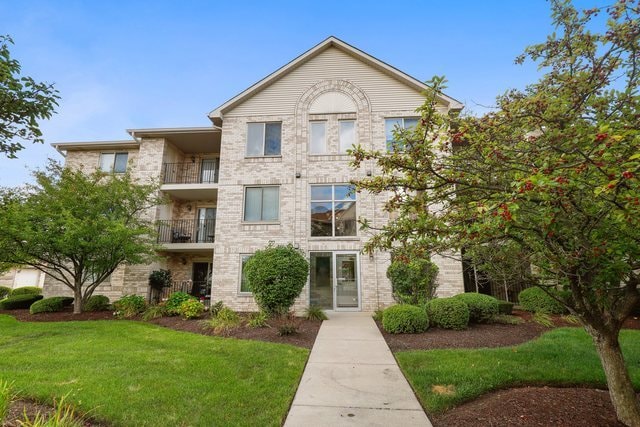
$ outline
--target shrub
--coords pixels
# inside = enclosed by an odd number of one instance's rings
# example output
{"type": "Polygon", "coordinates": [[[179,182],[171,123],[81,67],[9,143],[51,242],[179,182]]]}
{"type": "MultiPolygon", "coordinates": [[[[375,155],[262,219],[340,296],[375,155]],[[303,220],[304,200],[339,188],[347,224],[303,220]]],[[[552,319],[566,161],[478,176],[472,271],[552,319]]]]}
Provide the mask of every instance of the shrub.
{"type": "Polygon", "coordinates": [[[110,310],[110,302],[109,298],[103,295],[93,295],[88,298],[86,303],[84,304],[83,309],[85,311],[95,312],[98,311],[105,311],[110,310]]]}
{"type": "Polygon", "coordinates": [[[252,328],[259,328],[267,326],[268,315],[266,313],[262,312],[258,312],[256,313],[252,313],[250,314],[246,325],[252,328]]]}
{"type": "Polygon", "coordinates": [[[153,304],[149,305],[142,315],[142,320],[147,321],[165,316],[167,315],[166,305],[162,304],[153,304]]]}
{"type": "Polygon", "coordinates": [[[25,287],[21,287],[13,289],[10,293],[10,296],[24,295],[26,294],[37,295],[41,295],[42,293],[42,289],[38,287],[32,286],[27,286],[25,287]]]}
{"type": "Polygon", "coordinates": [[[286,314],[302,290],[306,282],[309,270],[309,263],[301,252],[291,245],[283,246],[270,246],[265,249],[260,250],[248,259],[244,268],[248,284],[259,307],[268,314],[286,314]]]}
{"type": "MultiPolygon", "coordinates": [[[[520,292],[518,296],[519,302],[524,310],[532,312],[541,312],[551,314],[561,314],[565,312],[565,307],[550,295],[543,289],[539,287],[531,287],[520,292]]],[[[557,291],[551,289],[548,291],[558,294],[557,291]]]]}
{"type": "Polygon", "coordinates": [[[372,317],[373,317],[374,321],[380,321],[380,323],[383,319],[383,317],[384,309],[380,308],[379,308],[377,309],[376,309],[372,317]]]}
{"type": "Polygon", "coordinates": [[[179,309],[182,303],[188,300],[198,300],[193,296],[187,293],[178,291],[180,292],[175,292],[170,295],[167,300],[165,304],[167,311],[168,315],[180,315],[179,309]]]}
{"type": "Polygon", "coordinates": [[[511,315],[513,310],[514,304],[514,303],[502,300],[498,300],[498,310],[499,314],[511,315]]]}
{"type": "Polygon", "coordinates": [[[498,314],[490,321],[493,323],[502,324],[513,325],[517,325],[525,322],[522,318],[516,316],[505,314],[498,314]]]}
{"type": "Polygon", "coordinates": [[[485,323],[490,321],[494,316],[498,314],[498,300],[491,296],[478,293],[465,293],[454,296],[468,305],[470,315],[469,319],[470,323],[485,323]]]}
{"type": "Polygon", "coordinates": [[[201,316],[205,312],[205,307],[203,303],[194,298],[191,298],[186,300],[181,303],[178,309],[178,314],[185,319],[193,319],[201,316]]]}
{"type": "Polygon", "coordinates": [[[161,269],[159,270],[155,270],[150,273],[148,280],[151,287],[155,289],[160,290],[165,287],[169,287],[172,282],[172,273],[168,270],[161,269]]]}
{"type": "Polygon", "coordinates": [[[30,314],[34,314],[48,312],[60,312],[65,308],[73,304],[74,298],[72,297],[50,297],[34,302],[30,307],[30,314]]]}
{"type": "Polygon", "coordinates": [[[425,311],[421,308],[413,305],[402,304],[398,305],[392,306],[384,310],[383,318],[382,322],[384,330],[390,333],[418,333],[426,331],[428,329],[429,323],[428,317],[425,311]]]}
{"type": "Polygon", "coordinates": [[[8,287],[2,286],[0,286],[0,300],[6,297],[10,294],[12,289],[8,287]]]}
{"type": "Polygon", "coordinates": [[[212,329],[214,333],[219,334],[224,334],[230,330],[239,326],[241,322],[239,315],[228,307],[223,307],[217,314],[216,316],[206,321],[205,323],[208,328],[212,329]]]}
{"type": "Polygon", "coordinates": [[[311,305],[306,309],[305,314],[306,319],[310,320],[319,321],[328,320],[327,316],[321,307],[311,305]]]}
{"type": "Polygon", "coordinates": [[[144,297],[137,295],[125,295],[115,302],[113,305],[116,311],[114,314],[119,317],[123,317],[127,318],[136,316],[144,311],[146,307],[146,303],[144,297]]]}
{"type": "Polygon", "coordinates": [[[434,296],[436,288],[436,279],[438,272],[438,267],[428,259],[422,258],[407,259],[398,257],[388,267],[386,274],[392,284],[393,296],[396,301],[401,304],[410,304],[417,305],[425,302],[434,296]]]}
{"type": "Polygon", "coordinates": [[[28,308],[35,302],[43,299],[43,295],[26,294],[21,295],[11,296],[1,301],[0,302],[0,309],[6,310],[19,309],[24,309],[28,308]]]}
{"type": "Polygon", "coordinates": [[[550,328],[554,326],[553,320],[552,319],[547,312],[542,311],[538,311],[536,312],[535,312],[533,317],[533,321],[545,327],[550,328]]]}
{"type": "Polygon", "coordinates": [[[215,317],[220,311],[224,306],[222,300],[210,305],[210,311],[211,315],[215,317]]]}
{"type": "Polygon", "coordinates": [[[282,324],[278,326],[278,332],[280,336],[287,336],[292,335],[298,332],[298,325],[295,323],[287,321],[287,322],[282,324]]]}
{"type": "Polygon", "coordinates": [[[467,328],[470,316],[470,311],[468,305],[462,300],[454,298],[439,298],[428,301],[426,308],[429,320],[435,325],[441,328],[448,329],[461,330],[467,328]]]}

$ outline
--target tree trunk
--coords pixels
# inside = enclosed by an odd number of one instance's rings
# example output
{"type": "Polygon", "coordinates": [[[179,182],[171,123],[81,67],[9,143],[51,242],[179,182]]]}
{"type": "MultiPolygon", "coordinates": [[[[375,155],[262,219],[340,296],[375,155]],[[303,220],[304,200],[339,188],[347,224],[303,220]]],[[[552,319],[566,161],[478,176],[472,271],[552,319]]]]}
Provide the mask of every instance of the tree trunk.
{"type": "Polygon", "coordinates": [[[76,286],[74,290],[74,314],[80,314],[82,311],[82,294],[80,286],[76,286]]]}
{"type": "Polygon", "coordinates": [[[636,397],[623,356],[619,343],[617,333],[605,333],[594,330],[590,331],[606,376],[610,397],[618,418],[624,424],[631,427],[640,427],[640,403],[636,397]]]}

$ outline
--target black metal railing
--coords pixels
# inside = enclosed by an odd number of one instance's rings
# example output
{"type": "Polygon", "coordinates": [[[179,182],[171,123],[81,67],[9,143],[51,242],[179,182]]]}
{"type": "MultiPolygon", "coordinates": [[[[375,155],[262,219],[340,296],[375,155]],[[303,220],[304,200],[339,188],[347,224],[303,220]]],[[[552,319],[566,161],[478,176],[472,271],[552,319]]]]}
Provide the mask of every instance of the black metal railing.
{"type": "Polygon", "coordinates": [[[164,301],[173,293],[178,292],[184,292],[194,296],[201,300],[206,305],[204,306],[209,307],[211,296],[211,281],[199,281],[187,280],[185,281],[173,281],[170,286],[159,289],[151,289],[150,301],[157,303],[164,301]]]}
{"type": "Polygon", "coordinates": [[[212,159],[204,159],[199,162],[169,163],[163,163],[163,184],[182,184],[205,183],[217,183],[219,170],[219,157],[212,159]]]}
{"type": "Polygon", "coordinates": [[[157,221],[158,243],[213,243],[215,238],[215,219],[205,219],[203,220],[161,220],[157,221]]]}

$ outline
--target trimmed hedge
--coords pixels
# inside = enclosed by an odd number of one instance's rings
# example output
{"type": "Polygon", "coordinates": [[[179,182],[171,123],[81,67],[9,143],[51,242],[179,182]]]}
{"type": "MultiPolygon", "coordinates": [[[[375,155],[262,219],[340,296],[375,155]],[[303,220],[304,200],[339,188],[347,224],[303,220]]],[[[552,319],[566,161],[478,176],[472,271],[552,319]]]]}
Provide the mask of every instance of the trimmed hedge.
{"type": "MultiPolygon", "coordinates": [[[[566,309],[560,302],[556,300],[540,287],[531,287],[520,292],[518,296],[519,302],[524,310],[532,312],[541,312],[551,314],[560,314],[565,313],[566,309]]],[[[550,289],[550,292],[558,292],[553,290],[550,289]]]]}
{"type": "Polygon", "coordinates": [[[83,306],[83,311],[95,312],[98,311],[106,311],[111,309],[110,302],[109,298],[103,295],[92,295],[83,306]]]}
{"type": "Polygon", "coordinates": [[[462,301],[468,305],[470,314],[470,319],[468,320],[472,323],[485,323],[490,321],[494,316],[498,314],[499,306],[497,299],[488,295],[477,293],[463,293],[453,297],[462,301]]]}
{"type": "Polygon", "coordinates": [[[10,296],[24,295],[28,294],[33,295],[41,295],[42,293],[42,289],[38,287],[32,286],[25,286],[27,287],[22,287],[16,288],[11,291],[10,296]]]}
{"type": "Polygon", "coordinates": [[[436,289],[436,278],[438,273],[438,269],[437,265],[427,258],[414,258],[409,260],[401,260],[399,259],[392,261],[387,270],[386,275],[392,283],[393,298],[400,304],[409,304],[416,305],[424,303],[433,297],[436,289]]]}
{"type": "Polygon", "coordinates": [[[21,295],[11,296],[1,301],[0,302],[0,309],[6,310],[19,309],[24,309],[28,308],[35,302],[43,299],[43,295],[26,294],[21,295]]]}
{"type": "Polygon", "coordinates": [[[0,300],[5,298],[6,297],[10,294],[12,289],[8,287],[2,286],[0,286],[0,300]]]}
{"type": "Polygon", "coordinates": [[[499,313],[502,314],[511,315],[512,313],[513,308],[515,304],[514,303],[502,300],[498,300],[499,307],[498,305],[499,313]]]}
{"type": "Polygon", "coordinates": [[[395,334],[400,333],[418,333],[426,331],[430,325],[426,311],[417,306],[403,304],[392,306],[384,310],[382,323],[385,331],[395,334]]]}
{"type": "Polygon", "coordinates": [[[468,325],[470,316],[470,311],[468,305],[460,299],[452,298],[439,298],[431,300],[427,303],[426,308],[428,317],[432,324],[441,328],[459,330],[466,329],[468,325]]]}
{"type": "Polygon", "coordinates": [[[30,307],[30,314],[44,313],[47,312],[58,312],[64,310],[64,308],[69,306],[73,304],[74,298],[72,297],[50,297],[34,302],[30,307]]]}

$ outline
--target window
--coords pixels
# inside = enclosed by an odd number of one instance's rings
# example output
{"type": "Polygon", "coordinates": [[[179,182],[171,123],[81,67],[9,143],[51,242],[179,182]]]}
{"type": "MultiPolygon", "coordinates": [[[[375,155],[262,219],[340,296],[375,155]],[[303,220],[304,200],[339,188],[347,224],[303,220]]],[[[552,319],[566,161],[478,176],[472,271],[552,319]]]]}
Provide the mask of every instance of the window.
{"type": "Polygon", "coordinates": [[[393,132],[397,129],[410,129],[416,127],[418,123],[418,118],[390,118],[385,120],[385,132],[387,148],[387,151],[392,152],[402,148],[400,147],[398,142],[394,141],[394,137],[393,132]]]}
{"type": "Polygon", "coordinates": [[[310,122],[309,132],[310,138],[310,154],[324,154],[327,152],[326,137],[326,122],[322,121],[316,122],[310,122]]]}
{"type": "Polygon", "coordinates": [[[350,185],[315,185],[311,187],[311,236],[316,237],[334,237],[355,236],[357,223],[356,218],[356,201],[354,187],[350,185]]]}
{"type": "Polygon", "coordinates": [[[127,163],[128,159],[128,153],[101,153],[100,160],[100,169],[105,172],[122,173],[126,172],[127,163]]]}
{"type": "Polygon", "coordinates": [[[275,186],[268,186],[264,187],[245,187],[244,217],[244,221],[251,222],[258,222],[277,221],[279,218],[279,187],[275,186]]]}
{"type": "Polygon", "coordinates": [[[239,288],[240,293],[251,293],[247,280],[246,275],[244,270],[246,262],[253,254],[241,254],[240,257],[240,290],[239,288]]]}
{"type": "Polygon", "coordinates": [[[281,153],[281,123],[277,122],[272,122],[270,123],[248,123],[247,142],[247,148],[246,153],[247,157],[272,156],[279,156],[281,153]]]}
{"type": "Polygon", "coordinates": [[[350,149],[354,146],[356,142],[355,133],[355,121],[351,120],[340,120],[339,123],[339,132],[340,154],[346,154],[348,149],[350,149]]]}

